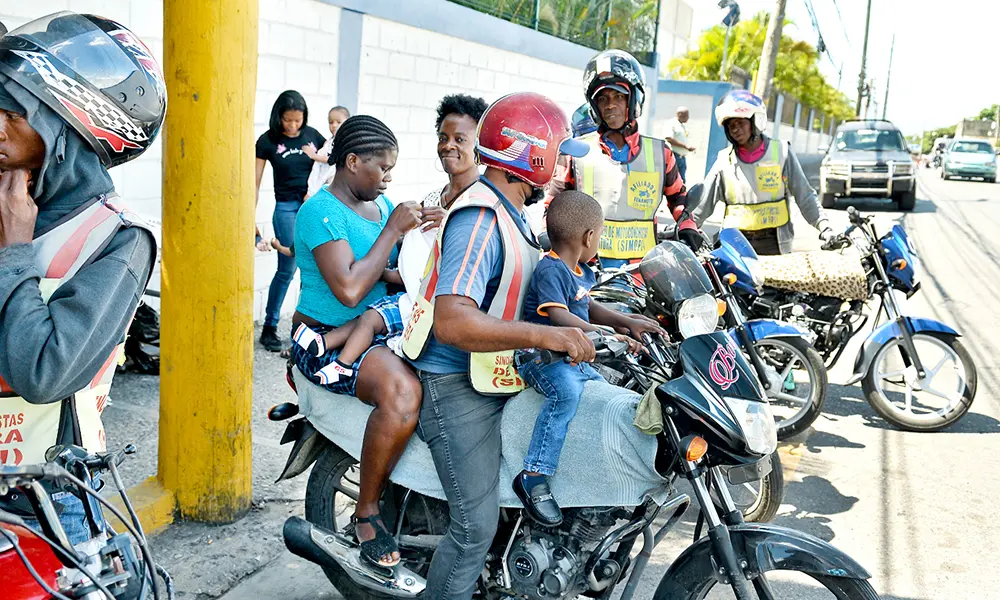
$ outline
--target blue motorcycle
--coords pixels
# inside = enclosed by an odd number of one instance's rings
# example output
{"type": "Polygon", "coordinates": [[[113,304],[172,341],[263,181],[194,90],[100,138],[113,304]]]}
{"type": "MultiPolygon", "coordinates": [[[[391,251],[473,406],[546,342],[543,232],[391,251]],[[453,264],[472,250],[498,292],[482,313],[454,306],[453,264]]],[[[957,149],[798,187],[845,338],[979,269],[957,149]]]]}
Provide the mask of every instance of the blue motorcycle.
{"type": "Polygon", "coordinates": [[[778,429],[778,438],[782,440],[807,430],[820,414],[828,392],[828,374],[822,358],[813,346],[816,335],[807,328],[769,318],[747,319],[737,298],[741,295],[756,296],[764,282],[763,272],[755,251],[738,229],[723,229],[720,233],[717,247],[705,257],[704,266],[712,280],[717,296],[726,303],[725,321],[730,333],[754,367],[769,399],[778,429]]]}
{"type": "Polygon", "coordinates": [[[875,316],[876,325],[858,353],[849,385],[860,381],[867,400],[879,415],[900,429],[912,431],[936,431],[953,424],[968,411],[976,394],[977,376],[975,364],[953,328],[935,320],[904,316],[893,291],[901,291],[908,298],[921,289],[917,276],[918,258],[902,226],[894,225],[888,233],[879,236],[870,217],[865,217],[852,207],[848,210],[851,225],[846,231],[825,244],[823,250],[841,250],[853,245],[859,251],[857,255],[831,252],[797,253],[760,259],[767,282],[758,293],[741,287],[740,303],[748,315],[774,318],[802,325],[816,334],[815,346],[829,368],[838,361],[849,341],[868,322],[867,310],[870,300],[880,300],[875,316]]]}

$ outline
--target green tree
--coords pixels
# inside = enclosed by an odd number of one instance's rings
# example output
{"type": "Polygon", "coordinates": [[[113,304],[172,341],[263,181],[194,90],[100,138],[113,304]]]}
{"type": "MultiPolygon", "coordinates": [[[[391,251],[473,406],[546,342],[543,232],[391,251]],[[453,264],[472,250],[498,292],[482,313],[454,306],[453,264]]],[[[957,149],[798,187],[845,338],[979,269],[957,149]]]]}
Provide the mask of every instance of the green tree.
{"type": "MultiPolygon", "coordinates": [[[[819,54],[815,47],[805,42],[782,37],[774,77],[775,87],[784,92],[790,94],[804,104],[839,119],[851,118],[854,114],[853,106],[847,96],[828,83],[818,68],[819,54]]],[[[726,26],[718,25],[703,32],[698,41],[698,48],[672,60],[668,67],[678,79],[713,81],[718,80],[726,36],[726,26]]],[[[765,12],[760,12],[751,19],[739,22],[731,33],[727,62],[729,66],[737,66],[752,74],[758,70],[765,40],[769,15],[765,12]]]]}
{"type": "Polygon", "coordinates": [[[982,109],[979,114],[977,118],[980,120],[995,121],[997,118],[997,113],[1000,106],[996,105],[992,105],[992,106],[982,109]]]}

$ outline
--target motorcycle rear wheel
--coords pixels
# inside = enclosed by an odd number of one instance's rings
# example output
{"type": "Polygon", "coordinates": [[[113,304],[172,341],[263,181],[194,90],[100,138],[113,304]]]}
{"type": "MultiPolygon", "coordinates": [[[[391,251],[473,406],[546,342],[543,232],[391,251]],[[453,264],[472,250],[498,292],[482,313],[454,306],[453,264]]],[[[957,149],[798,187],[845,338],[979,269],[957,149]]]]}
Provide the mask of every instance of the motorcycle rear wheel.
{"type": "MultiPolygon", "coordinates": [[[[342,532],[348,525],[354,509],[354,499],[348,494],[352,491],[356,497],[358,480],[358,462],[344,451],[331,445],[318,458],[310,474],[306,490],[305,511],[306,520],[331,531],[342,532]]],[[[332,585],[346,598],[361,600],[390,600],[393,596],[376,592],[359,585],[339,566],[322,566],[324,572],[332,585]]]]}
{"type": "MultiPolygon", "coordinates": [[[[829,591],[838,600],[879,600],[880,598],[878,594],[867,580],[831,577],[805,573],[810,577],[829,591]]],[[[682,600],[704,600],[713,590],[717,586],[723,586],[713,579],[705,582],[703,587],[686,596],[682,600]]],[[[660,594],[658,589],[652,600],[679,600],[672,596],[668,598],[666,594],[660,594]]],[[[802,596],[788,595],[782,595],[778,591],[778,599],[783,600],[796,598],[802,596]]],[[[731,588],[727,592],[723,592],[722,598],[734,598],[731,588]]],[[[772,587],[780,588],[780,584],[773,584],[772,587]]],[[[712,596],[717,597],[718,593],[712,596]]]]}

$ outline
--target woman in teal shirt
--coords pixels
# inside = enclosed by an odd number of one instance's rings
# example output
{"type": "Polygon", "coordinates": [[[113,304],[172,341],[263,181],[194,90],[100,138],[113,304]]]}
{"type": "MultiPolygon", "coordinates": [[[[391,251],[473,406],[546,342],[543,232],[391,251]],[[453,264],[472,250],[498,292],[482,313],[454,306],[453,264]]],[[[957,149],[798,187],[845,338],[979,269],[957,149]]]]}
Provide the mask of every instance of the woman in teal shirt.
{"type": "MultiPolygon", "coordinates": [[[[363,114],[347,119],[338,131],[329,161],[337,166],[333,182],[305,202],[299,212],[295,230],[296,263],[301,273],[302,288],[291,331],[295,331],[301,323],[320,333],[342,326],[364,312],[369,305],[387,295],[386,282],[403,284],[397,272],[388,268],[396,259],[396,245],[402,235],[424,222],[439,220],[443,214],[422,209],[414,202],[395,206],[383,195],[397,157],[397,142],[391,131],[379,120],[363,114]]],[[[396,543],[378,514],[381,490],[416,427],[421,399],[421,386],[412,369],[386,347],[377,343],[352,366],[357,376],[346,385],[326,385],[331,392],[355,395],[374,408],[368,422],[361,456],[359,497],[355,509],[356,531],[364,558],[390,567],[400,561],[396,543]]],[[[294,342],[291,354],[302,373],[318,384],[317,371],[334,360],[340,351],[331,351],[318,358],[294,342]]]]}

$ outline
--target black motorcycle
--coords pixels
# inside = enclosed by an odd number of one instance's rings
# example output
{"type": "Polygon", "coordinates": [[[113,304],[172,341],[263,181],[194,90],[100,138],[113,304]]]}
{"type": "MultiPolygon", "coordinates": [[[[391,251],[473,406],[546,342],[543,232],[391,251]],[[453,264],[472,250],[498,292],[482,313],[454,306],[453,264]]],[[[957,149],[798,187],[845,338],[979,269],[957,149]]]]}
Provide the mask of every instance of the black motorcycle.
{"type": "MultiPolygon", "coordinates": [[[[726,333],[718,332],[687,338],[674,348],[678,356],[669,370],[665,360],[645,366],[626,358],[630,375],[654,387],[663,423],[653,463],[668,485],[682,477],[690,482],[708,536],[698,526],[695,540],[665,572],[654,596],[655,600],[702,599],[716,586],[730,586],[738,599],[775,598],[766,574],[777,569],[805,572],[840,599],[870,600],[879,598],[867,581],[869,574],[851,558],[819,539],[782,527],[745,523],[729,492],[729,483],[750,480],[767,471],[776,443],[775,424],[762,388],[752,370],[726,333]]],[[[638,506],[592,506],[564,508],[564,522],[558,527],[542,527],[527,518],[518,503],[502,507],[497,533],[478,587],[482,598],[565,599],[582,596],[631,600],[655,547],[678,522],[690,503],[688,495],[672,494],[661,500],[651,498],[638,506]],[[669,517],[654,533],[653,523],[660,514],[669,517]],[[632,554],[641,536],[641,551],[632,554]]],[[[402,560],[394,569],[382,569],[361,561],[352,530],[344,523],[357,496],[358,475],[356,458],[318,432],[307,416],[289,422],[282,442],[295,442],[281,478],[296,477],[315,462],[307,486],[306,519],[291,517],[284,526],[285,544],[292,552],[320,565],[336,588],[348,599],[421,598],[430,559],[449,522],[447,503],[397,484],[398,468],[382,497],[382,513],[399,542],[402,560]]],[[[679,285],[691,272],[672,259],[678,255],[670,249],[642,263],[644,278],[679,285]]],[[[596,344],[601,361],[623,360],[624,345],[600,338],[596,344]]],[[[270,410],[271,420],[285,420],[298,413],[297,405],[285,403],[270,410]]]]}

